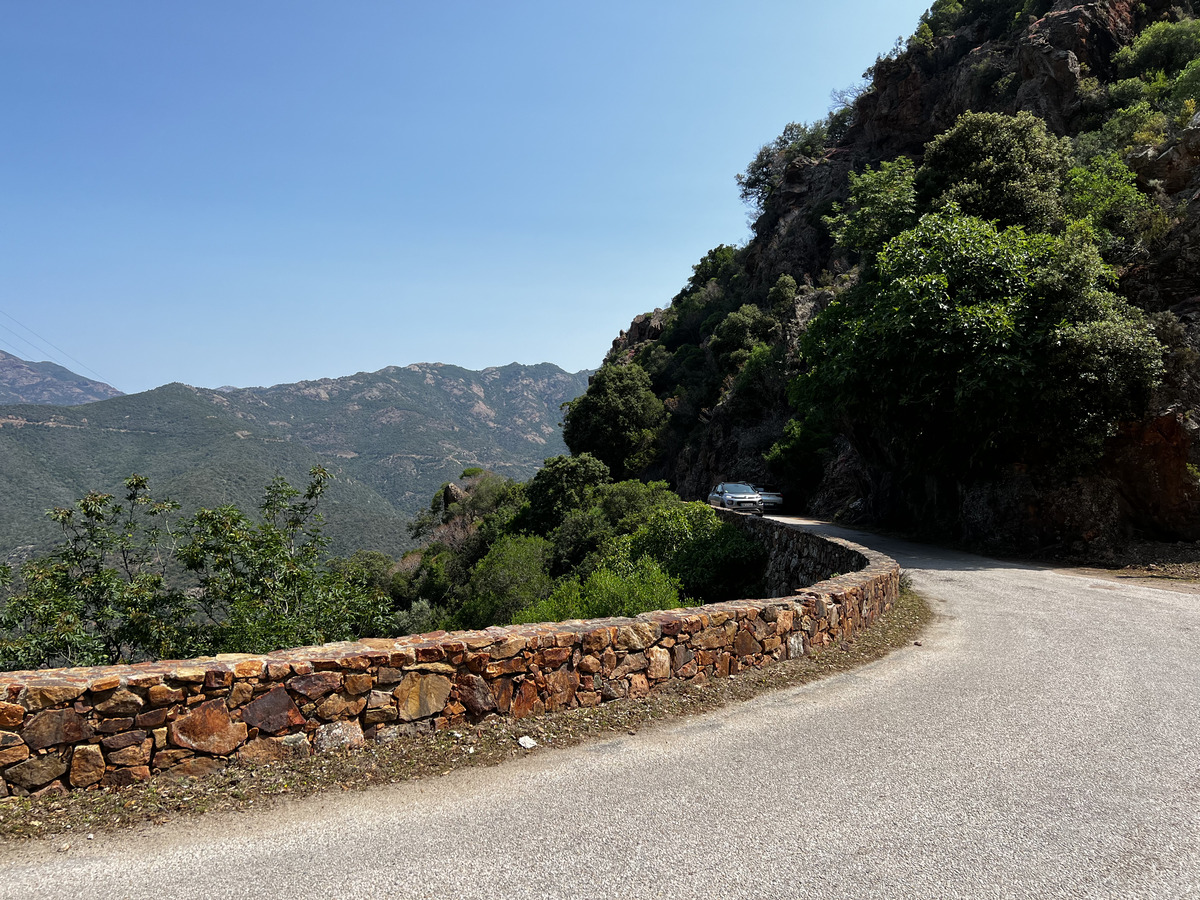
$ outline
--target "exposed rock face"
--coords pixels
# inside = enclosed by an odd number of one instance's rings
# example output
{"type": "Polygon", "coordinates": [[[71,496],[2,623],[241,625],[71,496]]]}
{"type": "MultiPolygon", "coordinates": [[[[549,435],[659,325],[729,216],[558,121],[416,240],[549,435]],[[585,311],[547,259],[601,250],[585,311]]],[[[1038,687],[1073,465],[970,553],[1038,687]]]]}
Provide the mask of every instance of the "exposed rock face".
{"type": "Polygon", "coordinates": [[[644,342],[658,338],[663,333],[663,309],[657,308],[652,313],[636,315],[628,330],[620,332],[619,336],[613,341],[612,350],[617,353],[622,353],[632,349],[644,342]]]}
{"type": "Polygon", "coordinates": [[[1112,442],[1104,462],[1104,473],[1112,478],[1119,494],[1122,517],[1141,530],[1175,538],[1200,539],[1200,486],[1186,469],[1193,437],[1186,431],[1182,414],[1172,413],[1148,421],[1124,424],[1112,442]]]}
{"type": "Polygon", "coordinates": [[[1152,255],[1123,274],[1120,287],[1137,305],[1150,310],[1166,309],[1200,298],[1200,112],[1183,132],[1166,147],[1153,149],[1133,157],[1129,162],[1144,187],[1158,186],[1183,209],[1183,215],[1161,246],[1156,247],[1152,255]]]}

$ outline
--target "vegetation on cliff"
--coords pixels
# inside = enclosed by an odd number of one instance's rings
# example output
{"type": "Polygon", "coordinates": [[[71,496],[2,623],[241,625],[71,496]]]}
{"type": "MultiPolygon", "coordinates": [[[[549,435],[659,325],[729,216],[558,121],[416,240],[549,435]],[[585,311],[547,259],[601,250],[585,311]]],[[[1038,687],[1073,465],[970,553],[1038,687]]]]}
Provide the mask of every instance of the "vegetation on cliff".
{"type": "Polygon", "coordinates": [[[570,405],[563,433],[572,452],[612,452],[605,410],[627,405],[662,411],[639,422],[636,454],[624,453],[627,472],[668,481],[685,496],[699,497],[719,478],[772,479],[817,511],[1025,546],[1115,536],[1132,527],[1184,537],[1200,533],[1200,490],[1192,478],[1169,498],[1153,483],[1178,485],[1193,445],[1187,431],[1200,396],[1190,301],[1200,296],[1200,215],[1189,201],[1200,186],[1200,25],[1188,4],[1110,0],[1080,4],[1034,0],[938,0],[921,19],[916,32],[879,59],[825,121],[790,124],[752,159],[737,185],[755,214],[754,236],[744,247],[722,245],[706,254],[668,308],[639,318],[605,361],[604,382],[570,405]],[[1134,465],[1138,435],[1173,430],[1172,438],[1134,465]]]}

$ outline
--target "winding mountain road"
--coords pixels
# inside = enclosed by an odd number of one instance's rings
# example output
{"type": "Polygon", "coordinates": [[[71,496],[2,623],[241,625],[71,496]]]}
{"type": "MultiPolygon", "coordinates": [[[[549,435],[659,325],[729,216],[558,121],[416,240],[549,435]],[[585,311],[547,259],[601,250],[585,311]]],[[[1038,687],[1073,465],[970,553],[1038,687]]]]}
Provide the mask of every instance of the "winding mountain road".
{"type": "Polygon", "coordinates": [[[1122,584],[818,526],[888,553],[899,560],[939,614],[920,644],[855,672],[630,736],[398,787],[292,803],[266,811],[184,821],[134,834],[102,835],[57,854],[53,842],[0,848],[0,898],[214,898],[239,897],[460,898],[1068,898],[1200,898],[1200,595],[1122,584]]]}

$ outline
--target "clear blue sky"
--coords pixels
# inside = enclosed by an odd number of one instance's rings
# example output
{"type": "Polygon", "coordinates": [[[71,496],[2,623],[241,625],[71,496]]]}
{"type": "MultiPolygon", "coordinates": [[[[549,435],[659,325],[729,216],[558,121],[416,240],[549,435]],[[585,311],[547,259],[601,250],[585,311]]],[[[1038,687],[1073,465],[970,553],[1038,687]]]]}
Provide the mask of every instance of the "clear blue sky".
{"type": "Polygon", "coordinates": [[[131,393],[176,380],[202,386],[265,385],[431,360],[471,367],[549,361],[571,370],[598,366],[611,341],[635,314],[669,303],[707,249],[749,237],[733,175],[789,121],[812,121],[828,112],[830,91],[856,82],[875,56],[914,30],[925,0],[686,2],[283,2],[32,2],[0,0],[0,349],[31,359],[51,359],[131,393]]]}

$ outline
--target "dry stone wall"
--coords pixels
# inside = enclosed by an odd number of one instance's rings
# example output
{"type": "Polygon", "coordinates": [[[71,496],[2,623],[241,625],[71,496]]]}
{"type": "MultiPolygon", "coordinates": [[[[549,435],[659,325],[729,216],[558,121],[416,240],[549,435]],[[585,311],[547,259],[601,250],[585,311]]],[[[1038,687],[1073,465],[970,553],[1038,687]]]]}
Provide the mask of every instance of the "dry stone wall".
{"type": "Polygon", "coordinates": [[[461,724],[495,714],[517,718],[644,695],[670,680],[699,681],[798,656],[854,635],[892,605],[898,593],[899,568],[891,558],[847,542],[825,538],[779,522],[725,514],[769,547],[766,581],[775,597],[643,614],[635,618],[576,621],[357,641],[253,655],[220,655],[212,658],[119,666],[0,673],[0,796],[56,793],[95,786],[121,786],[158,776],[193,776],[216,772],[234,760],[254,763],[279,760],[461,724]]]}

